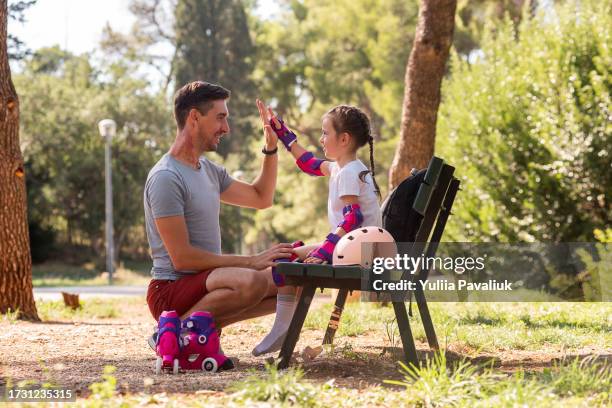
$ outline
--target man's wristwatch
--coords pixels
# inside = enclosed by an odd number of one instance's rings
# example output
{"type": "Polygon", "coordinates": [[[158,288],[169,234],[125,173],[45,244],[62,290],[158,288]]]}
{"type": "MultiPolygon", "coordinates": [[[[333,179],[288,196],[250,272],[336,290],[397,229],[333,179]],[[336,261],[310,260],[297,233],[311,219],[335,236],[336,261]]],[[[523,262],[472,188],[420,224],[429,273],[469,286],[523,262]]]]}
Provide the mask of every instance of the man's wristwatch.
{"type": "Polygon", "coordinates": [[[266,155],[273,155],[277,153],[278,149],[278,147],[276,147],[272,150],[266,150],[266,149],[265,145],[262,149],[262,153],[266,155]]]}

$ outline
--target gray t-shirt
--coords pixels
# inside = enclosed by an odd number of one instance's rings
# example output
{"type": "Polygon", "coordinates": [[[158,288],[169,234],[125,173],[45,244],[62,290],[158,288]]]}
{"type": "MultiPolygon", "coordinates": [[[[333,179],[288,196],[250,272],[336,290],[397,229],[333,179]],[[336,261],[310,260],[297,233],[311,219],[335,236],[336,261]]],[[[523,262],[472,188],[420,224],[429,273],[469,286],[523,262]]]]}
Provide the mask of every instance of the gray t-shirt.
{"type": "Polygon", "coordinates": [[[198,271],[176,271],[155,224],[155,219],[172,216],[184,216],[191,245],[216,254],[221,254],[221,241],[219,220],[220,194],[227,189],[234,179],[228,175],[226,169],[203,157],[200,158],[201,169],[195,169],[183,163],[166,153],[149,172],[144,191],[144,207],[147,237],[149,242],[153,263],[151,272],[153,279],[176,280],[189,273],[198,271]]]}

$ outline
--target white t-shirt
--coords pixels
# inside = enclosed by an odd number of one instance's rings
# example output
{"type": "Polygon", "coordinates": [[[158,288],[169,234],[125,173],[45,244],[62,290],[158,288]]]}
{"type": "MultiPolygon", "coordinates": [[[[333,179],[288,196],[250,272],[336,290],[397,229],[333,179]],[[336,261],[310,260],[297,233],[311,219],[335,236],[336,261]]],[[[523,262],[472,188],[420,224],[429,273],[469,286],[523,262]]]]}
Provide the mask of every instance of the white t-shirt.
{"type": "Polygon", "coordinates": [[[363,181],[359,178],[359,174],[363,171],[369,170],[360,160],[355,160],[348,163],[342,168],[335,162],[329,162],[330,171],[328,205],[328,217],[332,232],[334,232],[339,224],[344,218],[342,210],[345,205],[341,199],[342,196],[351,195],[358,196],[358,200],[364,219],[362,226],[377,226],[382,227],[382,217],[378,199],[371,174],[369,173],[365,176],[363,181]]]}

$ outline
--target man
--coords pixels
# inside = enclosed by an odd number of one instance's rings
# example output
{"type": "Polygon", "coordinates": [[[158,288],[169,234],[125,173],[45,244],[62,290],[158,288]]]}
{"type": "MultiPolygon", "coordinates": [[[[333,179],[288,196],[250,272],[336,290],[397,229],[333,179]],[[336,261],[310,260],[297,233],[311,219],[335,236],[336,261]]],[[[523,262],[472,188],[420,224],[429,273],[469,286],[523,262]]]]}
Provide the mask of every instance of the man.
{"type": "Polygon", "coordinates": [[[218,328],[234,322],[271,313],[275,310],[277,289],[272,280],[270,269],[276,259],[289,257],[292,252],[290,244],[279,244],[254,256],[222,255],[219,219],[220,202],[245,207],[263,209],[272,205],[277,173],[277,138],[270,126],[268,115],[262,102],[256,101],[265,131],[263,163],[259,176],[250,184],[231,178],[224,168],[201,156],[205,152],[215,151],[222,137],[229,132],[227,102],[231,93],[221,86],[199,81],[187,84],[177,91],[174,101],[174,113],[177,126],[176,138],[170,149],[149,172],[144,191],[144,204],[147,234],[153,259],[152,278],[147,293],[147,303],[156,321],[163,310],[176,310],[182,319],[196,311],[209,311],[214,317],[218,328]]]}

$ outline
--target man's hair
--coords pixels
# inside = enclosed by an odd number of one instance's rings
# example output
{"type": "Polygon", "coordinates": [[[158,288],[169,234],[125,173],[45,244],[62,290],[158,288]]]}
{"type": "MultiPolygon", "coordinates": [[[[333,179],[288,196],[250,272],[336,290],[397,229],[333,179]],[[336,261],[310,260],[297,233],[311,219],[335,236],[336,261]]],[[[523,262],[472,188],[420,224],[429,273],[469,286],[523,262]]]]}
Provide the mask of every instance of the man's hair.
{"type": "Polygon", "coordinates": [[[191,109],[197,109],[201,114],[205,115],[212,107],[214,101],[228,99],[232,95],[230,91],[221,86],[202,81],[195,81],[186,84],[175,93],[174,100],[174,113],[176,122],[179,129],[183,129],[185,125],[187,117],[191,109]]]}

